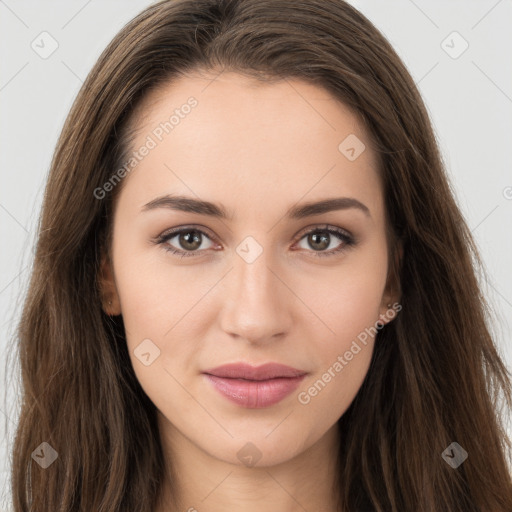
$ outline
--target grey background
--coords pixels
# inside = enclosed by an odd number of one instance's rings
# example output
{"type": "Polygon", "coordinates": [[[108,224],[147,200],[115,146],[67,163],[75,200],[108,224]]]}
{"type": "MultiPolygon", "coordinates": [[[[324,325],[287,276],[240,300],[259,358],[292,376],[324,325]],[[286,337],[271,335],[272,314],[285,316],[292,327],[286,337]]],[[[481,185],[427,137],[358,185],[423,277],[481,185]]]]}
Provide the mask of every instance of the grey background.
{"type": "MultiPolygon", "coordinates": [[[[459,205],[478,243],[491,282],[482,286],[497,314],[494,329],[499,348],[508,366],[512,368],[511,332],[512,328],[512,155],[510,149],[512,141],[512,30],[512,2],[508,0],[436,0],[356,1],[352,4],[361,10],[388,38],[404,61],[418,85],[429,110],[459,205]],[[469,45],[464,53],[457,55],[464,47],[464,39],[469,45]]],[[[0,143],[0,166],[2,177],[0,192],[0,237],[3,243],[0,258],[0,346],[6,362],[9,342],[20,311],[22,296],[29,278],[35,232],[46,178],[53,150],[65,118],[83,81],[102,50],[125,23],[150,3],[146,0],[114,1],[0,1],[0,143]],[[53,54],[44,59],[30,46],[39,44],[40,51],[51,49],[51,38],[39,35],[46,30],[59,45],[53,54]]],[[[0,512],[9,508],[10,499],[8,486],[9,452],[18,413],[14,382],[5,383],[4,365],[0,365],[2,400],[0,407],[0,512]]]]}

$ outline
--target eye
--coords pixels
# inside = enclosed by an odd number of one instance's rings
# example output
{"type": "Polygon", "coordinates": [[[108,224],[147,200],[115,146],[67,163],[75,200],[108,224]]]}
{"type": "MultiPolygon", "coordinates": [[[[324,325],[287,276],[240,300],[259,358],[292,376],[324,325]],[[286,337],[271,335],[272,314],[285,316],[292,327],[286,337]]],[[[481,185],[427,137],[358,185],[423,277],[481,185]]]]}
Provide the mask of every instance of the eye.
{"type": "Polygon", "coordinates": [[[204,239],[210,240],[210,237],[203,231],[196,228],[189,227],[187,228],[183,228],[162,234],[157,238],[156,243],[162,244],[165,250],[182,257],[197,256],[197,253],[212,247],[210,246],[202,247],[204,239]],[[175,245],[171,244],[172,239],[177,239],[174,243],[175,245]]]}
{"type": "MultiPolygon", "coordinates": [[[[213,247],[212,237],[204,231],[195,227],[186,227],[165,232],[157,237],[154,242],[163,246],[165,250],[181,257],[198,256],[205,251],[213,247]],[[204,247],[202,243],[206,240],[209,240],[211,244],[204,247]]],[[[355,244],[354,238],[346,231],[333,226],[326,225],[324,226],[318,226],[306,232],[299,238],[299,243],[304,239],[312,250],[305,249],[314,256],[333,256],[344,251],[355,244]],[[342,243],[333,248],[333,236],[342,243]]]]}
{"type": "Polygon", "coordinates": [[[347,232],[340,228],[327,226],[317,227],[305,233],[301,238],[299,242],[305,239],[307,245],[313,249],[313,255],[322,257],[325,256],[332,256],[342,252],[355,244],[354,238],[347,232]],[[333,248],[333,235],[337,240],[343,242],[333,248]],[[329,252],[324,250],[330,248],[329,252]]]}

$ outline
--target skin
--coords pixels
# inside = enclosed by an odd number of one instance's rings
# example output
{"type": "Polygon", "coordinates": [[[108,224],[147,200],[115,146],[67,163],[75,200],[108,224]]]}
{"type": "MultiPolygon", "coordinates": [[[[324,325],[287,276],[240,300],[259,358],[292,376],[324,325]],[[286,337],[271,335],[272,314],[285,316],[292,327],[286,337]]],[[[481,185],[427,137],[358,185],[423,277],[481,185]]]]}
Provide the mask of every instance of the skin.
{"type": "MultiPolygon", "coordinates": [[[[199,103],[124,179],[114,214],[112,264],[104,257],[102,271],[106,313],[123,315],[132,365],[142,387],[158,409],[159,426],[166,459],[172,461],[178,477],[179,509],[215,512],[229,510],[260,511],[335,510],[335,497],[330,489],[336,480],[335,465],[338,443],[337,422],[354,399],[368,371],[375,340],[371,336],[354,358],[307,404],[300,403],[297,396],[315,384],[365,328],[389,321],[387,305],[396,301],[388,279],[388,243],[386,238],[384,200],[376,156],[356,115],[322,89],[295,79],[263,85],[231,71],[218,75],[189,75],[148,95],[132,117],[138,132],[132,148],[141,148],[153,130],[192,95],[199,103]],[[277,404],[263,409],[249,409],[233,404],[220,395],[200,373],[207,369],[239,360],[256,366],[268,362],[279,362],[309,372],[299,389],[277,404]],[[163,194],[178,194],[222,204],[234,217],[223,220],[206,215],[163,208],[142,212],[144,205],[163,194]],[[170,228],[191,226],[205,232],[197,245],[196,256],[180,258],[151,241],[170,228]],[[285,212],[293,205],[341,196],[355,198],[368,207],[369,215],[352,207],[291,221],[285,212]],[[327,232],[329,247],[318,250],[306,233],[325,224],[346,230],[357,239],[356,244],[330,256],[316,257],[346,244],[327,232]],[[351,162],[337,147],[351,133],[367,146],[360,156],[351,162]],[[263,252],[250,264],[235,251],[248,235],[255,239],[263,252]],[[161,351],[149,367],[143,364],[133,351],[147,338],[161,351]],[[236,454],[250,441],[261,458],[253,467],[242,462],[236,454]]],[[[174,510],[168,503],[168,489],[165,481],[158,512],[174,510]]],[[[165,244],[186,252],[178,234],[165,244]]]]}

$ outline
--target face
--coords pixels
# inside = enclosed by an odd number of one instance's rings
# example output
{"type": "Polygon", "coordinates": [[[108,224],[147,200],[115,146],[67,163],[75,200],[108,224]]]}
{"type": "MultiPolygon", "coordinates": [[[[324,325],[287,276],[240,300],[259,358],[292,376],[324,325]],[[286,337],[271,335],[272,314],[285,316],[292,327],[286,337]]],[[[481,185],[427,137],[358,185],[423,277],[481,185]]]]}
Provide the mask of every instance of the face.
{"type": "Polygon", "coordinates": [[[383,194],[375,157],[366,133],[352,112],[321,88],[294,80],[265,85],[226,71],[217,78],[191,75],[150,94],[137,111],[134,121],[138,134],[130,150],[137,152],[137,164],[125,175],[115,209],[111,267],[106,267],[106,288],[112,302],[109,314],[122,314],[132,366],[141,385],[158,410],[161,427],[183,437],[214,458],[241,465],[245,451],[259,458],[258,466],[287,462],[329,434],[355,397],[367,373],[373,349],[376,322],[387,323],[389,304],[394,298],[387,293],[388,259],[383,194]],[[275,362],[301,371],[301,377],[285,377],[280,369],[275,375],[244,375],[248,380],[226,377],[209,377],[203,373],[229,363],[244,363],[254,367],[275,362]]]}

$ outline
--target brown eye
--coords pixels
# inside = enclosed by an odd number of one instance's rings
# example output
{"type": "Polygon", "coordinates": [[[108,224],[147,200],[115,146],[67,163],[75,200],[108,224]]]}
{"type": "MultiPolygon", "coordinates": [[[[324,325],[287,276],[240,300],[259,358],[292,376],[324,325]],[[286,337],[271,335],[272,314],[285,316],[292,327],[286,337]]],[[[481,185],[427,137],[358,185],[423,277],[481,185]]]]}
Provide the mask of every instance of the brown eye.
{"type": "Polygon", "coordinates": [[[177,235],[179,245],[183,248],[187,250],[193,251],[198,249],[201,245],[202,237],[201,233],[195,230],[183,232],[177,235]]]}
{"type": "Polygon", "coordinates": [[[301,237],[301,241],[305,239],[307,247],[302,246],[301,248],[313,253],[316,256],[332,256],[342,252],[349,247],[355,245],[355,240],[346,232],[338,228],[327,227],[321,228],[316,228],[306,233],[301,237]],[[336,238],[340,243],[336,246],[336,238]]]}
{"type": "MultiPolygon", "coordinates": [[[[211,237],[202,230],[197,228],[190,227],[186,228],[176,229],[161,235],[156,239],[156,243],[163,245],[164,249],[181,257],[196,256],[201,256],[207,249],[211,249],[214,245],[211,237]],[[205,240],[210,241],[210,246],[202,247],[205,240]]],[[[324,227],[317,227],[304,234],[299,241],[306,240],[306,247],[300,247],[315,256],[333,256],[344,251],[356,243],[354,238],[347,232],[339,228],[326,226],[324,227]],[[337,246],[336,239],[340,242],[337,246]]]]}
{"type": "Polygon", "coordinates": [[[210,238],[207,234],[200,230],[195,228],[183,228],[185,229],[176,230],[162,235],[158,238],[157,243],[162,244],[167,251],[183,256],[195,256],[212,247],[213,244],[201,248],[205,239],[210,240],[210,238]]]}
{"type": "Polygon", "coordinates": [[[322,250],[326,249],[330,244],[330,235],[328,234],[315,232],[307,235],[307,239],[310,246],[316,250],[322,250]]]}

